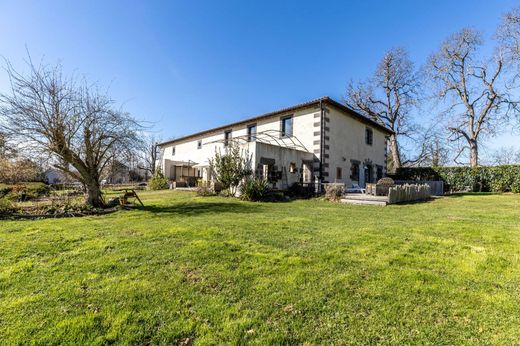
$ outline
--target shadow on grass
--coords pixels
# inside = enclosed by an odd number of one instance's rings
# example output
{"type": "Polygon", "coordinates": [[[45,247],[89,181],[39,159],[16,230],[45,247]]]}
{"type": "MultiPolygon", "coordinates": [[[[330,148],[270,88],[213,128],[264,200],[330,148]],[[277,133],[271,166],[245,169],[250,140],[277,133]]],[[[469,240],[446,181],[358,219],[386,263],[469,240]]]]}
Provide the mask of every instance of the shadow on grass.
{"type": "Polygon", "coordinates": [[[217,202],[206,202],[202,203],[192,202],[187,203],[181,203],[167,206],[153,205],[147,205],[138,209],[146,211],[156,214],[168,214],[191,215],[196,215],[210,213],[257,213],[263,210],[262,206],[258,204],[227,203],[217,202]]]}
{"type": "Polygon", "coordinates": [[[437,198],[435,197],[431,197],[426,199],[421,200],[417,200],[411,201],[401,202],[389,204],[390,205],[405,205],[422,204],[426,204],[432,202],[437,198]]]}
{"type": "Polygon", "coordinates": [[[458,198],[466,196],[491,196],[496,195],[501,193],[495,192],[458,192],[460,193],[456,193],[448,194],[444,195],[444,197],[453,198],[458,198]]]}

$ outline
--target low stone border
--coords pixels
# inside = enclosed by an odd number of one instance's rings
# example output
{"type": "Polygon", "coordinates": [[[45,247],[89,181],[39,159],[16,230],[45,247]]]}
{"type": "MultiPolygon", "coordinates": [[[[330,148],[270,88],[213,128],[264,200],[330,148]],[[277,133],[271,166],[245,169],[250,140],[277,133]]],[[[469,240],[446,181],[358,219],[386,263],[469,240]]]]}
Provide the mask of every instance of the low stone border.
{"type": "Polygon", "coordinates": [[[112,213],[122,209],[118,207],[94,211],[76,212],[72,212],[57,214],[34,214],[16,213],[8,215],[0,215],[0,219],[6,220],[29,219],[33,220],[36,219],[61,218],[79,217],[90,216],[104,215],[112,213]]]}

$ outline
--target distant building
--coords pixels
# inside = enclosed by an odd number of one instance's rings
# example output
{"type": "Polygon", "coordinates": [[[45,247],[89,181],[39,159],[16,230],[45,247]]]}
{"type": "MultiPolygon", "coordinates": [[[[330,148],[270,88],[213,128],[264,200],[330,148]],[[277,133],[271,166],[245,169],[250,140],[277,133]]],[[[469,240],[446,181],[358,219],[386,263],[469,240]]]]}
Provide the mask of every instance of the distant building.
{"type": "Polygon", "coordinates": [[[130,182],[130,168],[126,165],[121,162],[116,160],[109,167],[106,174],[105,182],[109,184],[125,184],[130,182]]]}
{"type": "Polygon", "coordinates": [[[70,182],[71,179],[63,172],[55,168],[50,168],[43,172],[44,178],[44,182],[48,184],[57,184],[70,182]]]}

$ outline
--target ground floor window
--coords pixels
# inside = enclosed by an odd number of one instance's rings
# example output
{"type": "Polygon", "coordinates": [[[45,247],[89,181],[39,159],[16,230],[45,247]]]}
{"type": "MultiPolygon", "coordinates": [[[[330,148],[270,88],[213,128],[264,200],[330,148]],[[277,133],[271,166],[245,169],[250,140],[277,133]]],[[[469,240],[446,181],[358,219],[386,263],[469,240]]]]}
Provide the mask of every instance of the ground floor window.
{"type": "Polygon", "coordinates": [[[336,179],[341,180],[342,178],[342,168],[340,167],[336,167],[336,179]]]}
{"type": "Polygon", "coordinates": [[[360,168],[360,162],[355,160],[351,160],[351,177],[350,175],[351,180],[359,182],[360,168]]]}
{"type": "Polygon", "coordinates": [[[377,169],[377,180],[378,180],[382,178],[383,178],[383,166],[379,166],[378,164],[377,169]]]}

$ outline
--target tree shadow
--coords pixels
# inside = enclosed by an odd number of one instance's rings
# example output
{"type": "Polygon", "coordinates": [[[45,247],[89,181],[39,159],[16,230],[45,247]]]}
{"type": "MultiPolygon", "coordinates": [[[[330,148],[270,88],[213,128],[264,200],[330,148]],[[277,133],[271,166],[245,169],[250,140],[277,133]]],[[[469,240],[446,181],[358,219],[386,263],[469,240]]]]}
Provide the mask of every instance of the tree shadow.
{"type": "Polygon", "coordinates": [[[459,192],[457,193],[447,194],[442,197],[453,198],[458,198],[466,196],[491,196],[496,195],[501,193],[493,192],[459,192]]]}
{"type": "Polygon", "coordinates": [[[164,206],[158,205],[146,205],[138,209],[146,211],[156,214],[163,214],[184,215],[191,216],[204,214],[235,213],[260,213],[264,208],[258,204],[231,203],[215,202],[190,202],[186,203],[182,203],[164,206]]]}
{"type": "Polygon", "coordinates": [[[404,205],[423,204],[429,203],[434,201],[438,198],[434,197],[430,197],[430,198],[420,200],[408,201],[395,203],[389,204],[387,204],[391,206],[395,205],[399,205],[403,206],[404,205]]]}

